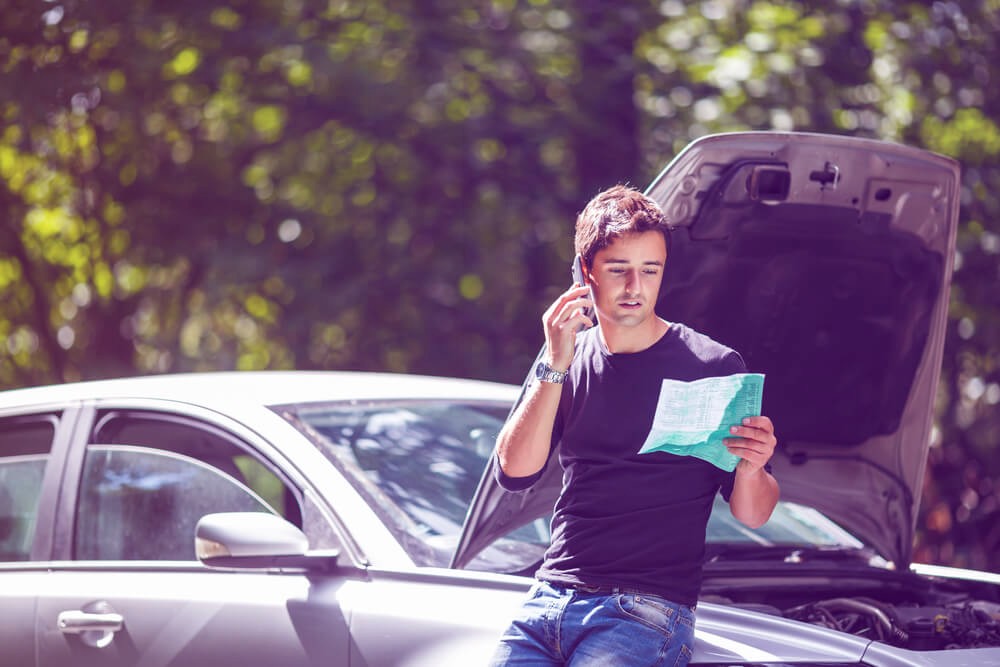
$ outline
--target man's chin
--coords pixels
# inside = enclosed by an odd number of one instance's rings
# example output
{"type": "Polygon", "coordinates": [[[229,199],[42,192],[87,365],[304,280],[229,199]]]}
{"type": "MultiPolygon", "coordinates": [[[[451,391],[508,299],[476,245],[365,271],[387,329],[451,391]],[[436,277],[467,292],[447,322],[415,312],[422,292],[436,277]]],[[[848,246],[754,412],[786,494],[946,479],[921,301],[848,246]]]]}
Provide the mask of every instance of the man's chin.
{"type": "Polygon", "coordinates": [[[645,324],[653,314],[647,311],[625,311],[619,310],[612,319],[615,325],[619,326],[633,328],[645,324]]]}

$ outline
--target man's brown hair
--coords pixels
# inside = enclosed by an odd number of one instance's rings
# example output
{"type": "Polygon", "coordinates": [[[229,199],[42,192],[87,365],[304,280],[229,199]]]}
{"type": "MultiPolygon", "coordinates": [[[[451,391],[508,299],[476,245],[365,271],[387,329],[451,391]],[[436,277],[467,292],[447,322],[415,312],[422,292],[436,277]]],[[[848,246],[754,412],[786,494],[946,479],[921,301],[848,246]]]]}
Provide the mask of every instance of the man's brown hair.
{"type": "Polygon", "coordinates": [[[670,230],[661,208],[656,202],[639,191],[629,186],[619,184],[601,192],[590,201],[577,217],[575,233],[575,250],[587,267],[591,267],[595,254],[612,243],[616,238],[628,233],[656,230],[663,234],[669,253],[670,243],[670,230]]]}

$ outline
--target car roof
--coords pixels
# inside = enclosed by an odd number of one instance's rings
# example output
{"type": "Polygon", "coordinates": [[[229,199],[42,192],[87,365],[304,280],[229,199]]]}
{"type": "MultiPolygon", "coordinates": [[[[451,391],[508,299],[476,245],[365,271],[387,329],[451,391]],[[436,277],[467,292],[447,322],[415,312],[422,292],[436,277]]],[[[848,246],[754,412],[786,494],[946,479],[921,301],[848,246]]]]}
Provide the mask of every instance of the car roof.
{"type": "Polygon", "coordinates": [[[267,406],[319,401],[459,398],[469,400],[503,401],[510,402],[516,398],[519,388],[512,385],[478,380],[389,373],[334,371],[228,371],[155,375],[66,383],[0,391],[0,410],[31,405],[46,405],[93,399],[121,398],[173,400],[220,408],[237,403],[251,403],[267,406]]]}

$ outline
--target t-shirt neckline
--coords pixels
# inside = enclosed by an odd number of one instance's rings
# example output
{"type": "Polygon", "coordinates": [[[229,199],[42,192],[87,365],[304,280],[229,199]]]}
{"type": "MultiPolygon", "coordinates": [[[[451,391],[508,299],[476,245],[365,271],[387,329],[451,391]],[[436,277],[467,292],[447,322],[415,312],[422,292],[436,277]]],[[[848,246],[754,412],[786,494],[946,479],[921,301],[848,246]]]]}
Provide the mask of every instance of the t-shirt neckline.
{"type": "Polygon", "coordinates": [[[679,334],[680,323],[666,321],[668,327],[660,337],[646,348],[633,352],[627,352],[613,353],[607,347],[599,331],[595,329],[596,340],[599,352],[604,357],[610,359],[615,359],[628,358],[643,354],[664,344],[679,334]]]}

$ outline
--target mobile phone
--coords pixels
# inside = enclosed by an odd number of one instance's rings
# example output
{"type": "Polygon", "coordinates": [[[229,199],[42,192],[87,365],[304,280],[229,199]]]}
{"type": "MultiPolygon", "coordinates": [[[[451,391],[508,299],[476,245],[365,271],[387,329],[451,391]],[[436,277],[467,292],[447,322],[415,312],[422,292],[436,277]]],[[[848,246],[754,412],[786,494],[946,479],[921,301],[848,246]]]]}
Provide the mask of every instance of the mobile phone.
{"type": "MultiPolygon", "coordinates": [[[[572,276],[574,283],[582,286],[589,284],[585,281],[582,266],[582,260],[579,254],[574,257],[572,268],[572,276]]],[[[593,322],[593,309],[589,307],[583,309],[583,313],[593,322]]],[[[593,301],[593,292],[591,288],[590,297],[593,301]]]]}

